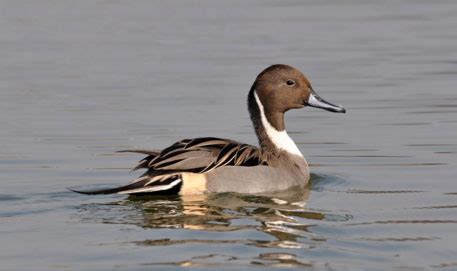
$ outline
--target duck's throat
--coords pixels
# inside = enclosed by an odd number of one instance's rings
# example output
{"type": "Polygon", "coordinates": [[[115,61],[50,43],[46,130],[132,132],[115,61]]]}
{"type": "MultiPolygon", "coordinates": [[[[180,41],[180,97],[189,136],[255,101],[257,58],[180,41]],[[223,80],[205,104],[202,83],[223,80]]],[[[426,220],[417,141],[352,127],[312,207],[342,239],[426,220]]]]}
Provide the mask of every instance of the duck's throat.
{"type": "Polygon", "coordinates": [[[250,92],[249,99],[249,104],[251,116],[260,144],[262,148],[272,148],[285,151],[290,153],[296,155],[303,157],[302,153],[300,151],[292,139],[288,135],[285,129],[284,124],[283,115],[272,116],[272,119],[275,123],[276,128],[272,125],[265,114],[265,110],[263,105],[260,99],[254,89],[250,92]]]}

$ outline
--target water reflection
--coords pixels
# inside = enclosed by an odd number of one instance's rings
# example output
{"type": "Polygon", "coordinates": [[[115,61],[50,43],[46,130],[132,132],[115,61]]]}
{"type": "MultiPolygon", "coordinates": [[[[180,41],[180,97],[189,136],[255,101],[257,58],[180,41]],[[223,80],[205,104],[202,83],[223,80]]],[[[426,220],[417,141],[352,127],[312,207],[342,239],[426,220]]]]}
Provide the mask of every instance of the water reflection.
{"type": "Polygon", "coordinates": [[[297,255],[290,253],[261,253],[260,255],[249,261],[245,261],[244,259],[234,256],[226,255],[210,254],[202,256],[197,256],[193,257],[189,260],[174,262],[161,262],[147,263],[142,265],[149,266],[174,266],[198,268],[215,268],[213,269],[224,267],[219,263],[225,262],[234,264],[247,266],[248,265],[260,267],[289,268],[304,268],[314,266],[311,262],[304,260],[298,260],[297,255]]]}
{"type": "MultiPolygon", "coordinates": [[[[263,232],[274,237],[273,241],[245,241],[249,244],[261,247],[298,248],[305,246],[297,242],[298,237],[313,237],[308,228],[319,220],[330,220],[334,221],[347,220],[347,217],[308,209],[306,205],[310,194],[310,186],[304,189],[296,188],[278,193],[261,195],[245,195],[233,193],[202,195],[155,197],[132,197],[122,200],[103,204],[95,203],[78,206],[80,219],[84,221],[114,224],[132,224],[146,229],[151,228],[168,228],[213,231],[223,232],[249,229],[263,232]]],[[[136,243],[143,245],[169,245],[179,242],[213,242],[209,240],[195,240],[175,241],[159,239],[161,240],[147,240],[136,243]]]]}
{"type": "Polygon", "coordinates": [[[200,248],[205,250],[209,247],[224,247],[231,251],[235,246],[239,249],[252,247],[261,248],[259,252],[249,255],[214,250],[186,254],[185,260],[161,261],[157,259],[144,265],[208,267],[222,266],[226,264],[278,267],[282,268],[312,266],[312,262],[302,253],[326,243],[327,238],[313,232],[313,227],[328,222],[340,222],[350,219],[350,215],[341,215],[330,212],[308,208],[307,203],[311,193],[320,191],[331,179],[333,186],[343,181],[338,178],[312,174],[312,183],[305,188],[295,188],[273,194],[247,195],[231,193],[184,196],[172,196],[130,197],[110,202],[85,204],[78,207],[77,219],[82,222],[110,224],[134,225],[145,230],[165,229],[188,230],[194,231],[198,234],[172,236],[166,236],[149,233],[142,237],[127,241],[126,245],[132,244],[146,249],[161,248],[200,248]],[[216,238],[211,233],[215,232],[226,233],[226,237],[216,238]]]}
{"type": "Polygon", "coordinates": [[[325,219],[325,214],[305,209],[310,192],[309,188],[304,189],[296,188],[284,192],[266,195],[245,195],[233,193],[202,195],[173,196],[129,197],[123,200],[106,203],[86,204],[79,207],[83,219],[96,220],[102,223],[127,224],[133,224],[145,228],[180,228],[198,230],[221,231],[229,231],[253,227],[277,228],[284,225],[292,227],[305,226],[297,223],[297,218],[316,220],[325,219]]]}

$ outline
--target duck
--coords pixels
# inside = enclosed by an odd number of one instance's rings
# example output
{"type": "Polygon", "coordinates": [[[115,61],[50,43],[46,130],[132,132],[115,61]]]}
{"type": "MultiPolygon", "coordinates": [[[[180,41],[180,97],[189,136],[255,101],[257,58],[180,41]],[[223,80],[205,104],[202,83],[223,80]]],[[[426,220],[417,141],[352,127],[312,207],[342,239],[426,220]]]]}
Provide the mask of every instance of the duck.
{"type": "Polygon", "coordinates": [[[346,113],[343,107],[326,101],[317,94],[304,74],[294,67],[283,64],[275,64],[264,69],[256,78],[248,93],[247,102],[249,114],[258,140],[258,146],[242,143],[234,140],[214,137],[204,137],[184,139],[173,144],[159,151],[154,150],[134,149],[118,151],[146,155],[132,170],[144,169],[144,173],[126,185],[107,189],[85,190],[71,190],[75,192],[89,195],[108,194],[118,194],[138,196],[147,195],[188,195],[231,192],[247,194],[258,194],[282,191],[296,187],[303,187],[310,181],[310,172],[308,164],[300,150],[286,131],[285,120],[285,113],[290,110],[311,107],[337,113],[346,113]]]}

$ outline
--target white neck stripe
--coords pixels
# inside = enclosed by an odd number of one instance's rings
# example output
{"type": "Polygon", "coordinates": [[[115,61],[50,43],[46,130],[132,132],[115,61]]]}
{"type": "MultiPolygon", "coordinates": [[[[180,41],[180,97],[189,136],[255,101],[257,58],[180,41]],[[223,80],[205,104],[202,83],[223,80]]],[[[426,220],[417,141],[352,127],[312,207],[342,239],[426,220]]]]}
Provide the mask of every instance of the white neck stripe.
{"type": "Polygon", "coordinates": [[[264,112],[264,108],[255,90],[254,91],[254,96],[257,104],[259,108],[260,112],[261,121],[265,129],[266,133],[269,138],[278,149],[284,150],[290,153],[303,157],[302,153],[300,151],[292,139],[290,138],[285,130],[281,131],[276,130],[269,122],[266,117],[264,112]]]}

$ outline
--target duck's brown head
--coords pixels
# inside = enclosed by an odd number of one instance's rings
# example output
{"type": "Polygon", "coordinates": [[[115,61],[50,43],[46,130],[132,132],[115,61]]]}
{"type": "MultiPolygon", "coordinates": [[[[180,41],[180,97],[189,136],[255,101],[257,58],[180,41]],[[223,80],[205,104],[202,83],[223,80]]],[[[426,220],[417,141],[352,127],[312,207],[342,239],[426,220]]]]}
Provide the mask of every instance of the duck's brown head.
{"type": "Polygon", "coordinates": [[[340,113],[345,113],[345,109],[341,106],[335,105],[324,100],[314,92],[310,82],[300,71],[293,67],[281,64],[276,64],[267,68],[258,75],[254,84],[253,88],[258,96],[266,112],[274,112],[283,113],[291,109],[302,108],[305,106],[309,106],[323,109],[328,111],[340,113]]]}

